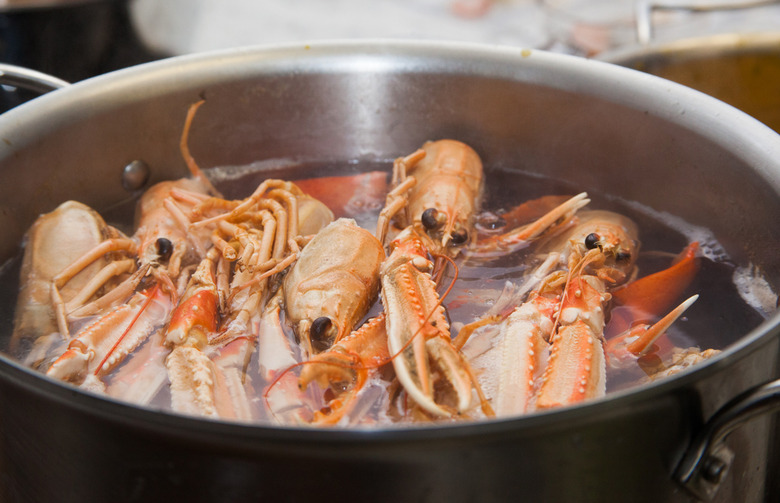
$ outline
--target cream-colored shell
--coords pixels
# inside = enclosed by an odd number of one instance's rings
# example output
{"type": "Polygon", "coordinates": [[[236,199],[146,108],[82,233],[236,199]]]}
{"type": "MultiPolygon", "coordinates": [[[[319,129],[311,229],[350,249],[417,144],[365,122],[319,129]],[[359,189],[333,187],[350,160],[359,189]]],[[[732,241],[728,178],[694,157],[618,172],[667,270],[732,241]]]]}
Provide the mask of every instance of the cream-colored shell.
{"type": "MultiPolygon", "coordinates": [[[[368,231],[357,226],[354,220],[341,218],[322,229],[302,251],[299,259],[284,279],[284,297],[287,316],[297,328],[303,322],[311,322],[320,317],[328,317],[337,327],[337,339],[349,333],[367,312],[378,296],[379,284],[379,268],[386,255],[380,242],[368,231]]],[[[299,334],[299,338],[308,337],[308,334],[299,334]]]]}

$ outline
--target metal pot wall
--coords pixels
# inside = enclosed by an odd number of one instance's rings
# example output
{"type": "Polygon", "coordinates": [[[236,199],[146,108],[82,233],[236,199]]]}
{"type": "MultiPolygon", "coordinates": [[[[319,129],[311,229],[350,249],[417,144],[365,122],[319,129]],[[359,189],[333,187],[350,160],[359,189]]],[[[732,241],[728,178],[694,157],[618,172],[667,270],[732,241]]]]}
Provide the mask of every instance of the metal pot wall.
{"type": "Polygon", "coordinates": [[[780,132],[780,32],[769,33],[726,34],[681,40],[669,43],[624,49],[600,55],[598,59],[642,71],[671,80],[706,93],[734,106],[765,123],[780,132]]]}
{"type": "MultiPolygon", "coordinates": [[[[66,199],[77,199],[102,211],[135,195],[122,188],[122,169],[139,158],[152,168],[150,183],[187,174],[177,146],[186,106],[205,96],[189,142],[200,166],[244,165],[264,158],[339,161],[392,159],[431,138],[454,137],[472,144],[483,157],[490,177],[503,169],[532,172],[595,193],[615,194],[712,229],[734,261],[758,266],[775,292],[780,288],[780,261],[776,251],[780,236],[780,137],[755,120],[711,98],[655,77],[595,61],[520,49],[429,43],[368,43],[364,41],[240,50],[177,58],[104,75],[43,96],[0,116],[0,258],[16,255],[23,233],[36,217],[66,199]]],[[[583,405],[505,420],[403,429],[355,430],[260,427],[202,420],[143,409],[91,395],[50,380],[0,355],[0,494],[5,501],[271,500],[472,501],[690,501],[692,496],[674,474],[682,460],[713,453],[695,479],[719,501],[757,501],[772,497],[768,469],[772,415],[762,414],[736,430],[742,419],[778,405],[780,315],[776,314],[731,343],[723,353],[690,372],[583,405]],[[733,461],[716,448],[723,446],[734,452],[733,461]],[[704,444],[689,445],[702,433],[704,444]],[[745,391],[742,401],[726,404],[745,391]]],[[[9,336],[15,291],[0,290],[3,341],[9,336]]]]}

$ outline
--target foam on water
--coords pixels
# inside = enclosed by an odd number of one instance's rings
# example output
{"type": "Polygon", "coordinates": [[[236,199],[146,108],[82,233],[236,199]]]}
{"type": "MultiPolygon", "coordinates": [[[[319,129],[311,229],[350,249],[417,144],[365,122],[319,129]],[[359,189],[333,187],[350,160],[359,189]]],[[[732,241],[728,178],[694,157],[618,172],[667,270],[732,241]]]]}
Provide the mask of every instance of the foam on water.
{"type": "MultiPolygon", "coordinates": [[[[685,236],[690,242],[698,241],[700,245],[700,253],[705,257],[715,262],[730,261],[730,257],[724,248],[717,240],[710,229],[692,224],[675,215],[663,211],[659,211],[634,201],[622,201],[628,206],[635,210],[661,222],[667,226],[685,236]]],[[[777,309],[778,301],[778,296],[756,266],[750,265],[737,267],[733,275],[733,281],[742,299],[766,318],[777,309]]]]}
{"type": "Polygon", "coordinates": [[[762,277],[758,268],[751,264],[744,267],[739,267],[734,271],[733,280],[741,297],[745,300],[745,302],[767,318],[777,309],[778,301],[778,295],[773,291],[771,285],[762,277]]]}

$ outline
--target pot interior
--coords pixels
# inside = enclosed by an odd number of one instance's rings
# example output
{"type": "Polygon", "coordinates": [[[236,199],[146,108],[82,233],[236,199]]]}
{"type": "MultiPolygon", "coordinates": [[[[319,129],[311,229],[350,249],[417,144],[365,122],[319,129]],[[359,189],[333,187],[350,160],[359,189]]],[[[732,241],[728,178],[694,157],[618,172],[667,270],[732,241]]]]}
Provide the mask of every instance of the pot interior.
{"type": "MultiPolygon", "coordinates": [[[[780,138],[754,120],[707,97],[653,77],[603,63],[538,52],[447,46],[317,44],[182,58],[147,65],[99,77],[38,99],[0,117],[0,256],[5,262],[18,254],[24,232],[38,215],[69,199],[79,200],[108,215],[139,195],[122,187],[122,169],[133,160],[142,160],[152,169],[150,182],[187,176],[179,148],[179,138],[188,106],[202,97],[207,100],[194,121],[189,143],[194,158],[204,168],[249,165],[263,160],[266,167],[286,163],[326,163],[348,174],[367,164],[389,168],[393,158],[412,152],[426,140],[449,137],[468,143],[482,156],[488,178],[519,172],[534,179],[539,194],[588,191],[605,205],[630,203],[653,211],[662,218],[679,218],[691,229],[705,229],[729,263],[755,268],[774,293],[780,288],[779,228],[775,223],[780,211],[780,138]]],[[[714,314],[706,344],[727,346],[763,320],[749,311],[714,314]],[[749,327],[738,334],[719,332],[717,316],[726,319],[748,317],[749,327]]],[[[15,291],[8,285],[0,295],[4,340],[11,331],[15,291]]],[[[683,247],[689,236],[681,236],[675,246],[683,247]]],[[[712,286],[705,281],[695,286],[705,291],[712,286]]],[[[653,243],[653,235],[639,238],[653,243]]]]}

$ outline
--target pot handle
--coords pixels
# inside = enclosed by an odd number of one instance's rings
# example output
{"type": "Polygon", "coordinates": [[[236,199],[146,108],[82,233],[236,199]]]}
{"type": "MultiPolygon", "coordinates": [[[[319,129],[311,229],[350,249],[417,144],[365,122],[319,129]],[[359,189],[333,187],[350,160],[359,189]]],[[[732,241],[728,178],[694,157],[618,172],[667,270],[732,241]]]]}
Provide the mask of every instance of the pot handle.
{"type": "Polygon", "coordinates": [[[0,84],[21,88],[42,94],[71,85],[69,83],[56,77],[44,73],[18,66],[6,64],[0,64],[0,84]]]}
{"type": "Polygon", "coordinates": [[[733,453],[724,443],[727,436],[737,428],[755,417],[780,409],[780,379],[752,388],[739,395],[718,410],[708,421],[686,451],[674,474],[675,479],[700,500],[708,501],[713,498],[734,457],[733,453]]]}
{"type": "Polygon", "coordinates": [[[672,10],[680,10],[694,12],[712,12],[737,10],[758,7],[774,4],[780,4],[780,0],[740,0],[708,3],[694,0],[637,0],[636,5],[636,25],[638,42],[643,45],[649,44],[652,40],[653,24],[653,11],[672,10]]]}

